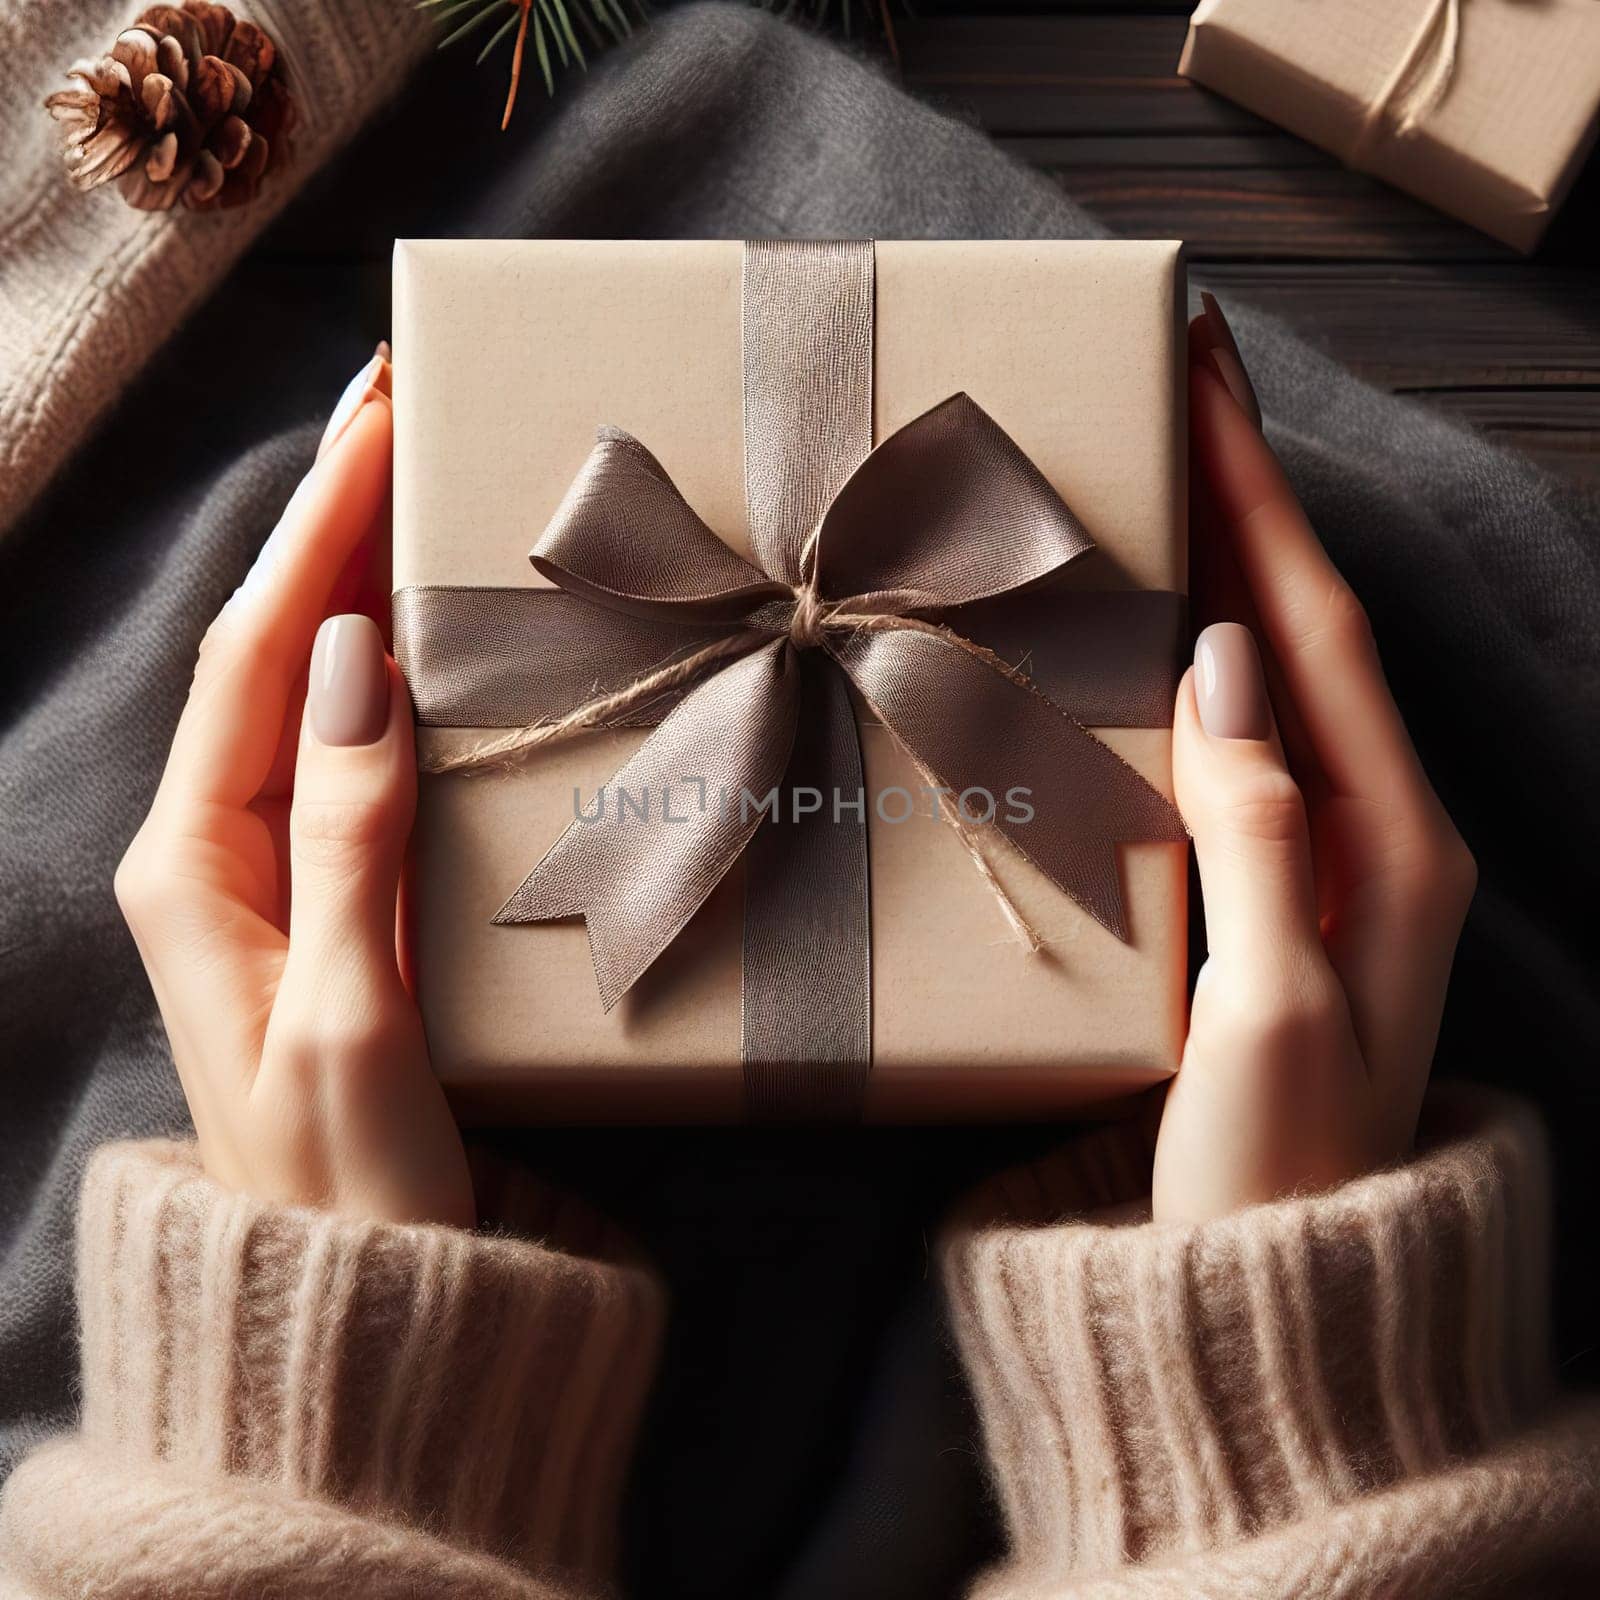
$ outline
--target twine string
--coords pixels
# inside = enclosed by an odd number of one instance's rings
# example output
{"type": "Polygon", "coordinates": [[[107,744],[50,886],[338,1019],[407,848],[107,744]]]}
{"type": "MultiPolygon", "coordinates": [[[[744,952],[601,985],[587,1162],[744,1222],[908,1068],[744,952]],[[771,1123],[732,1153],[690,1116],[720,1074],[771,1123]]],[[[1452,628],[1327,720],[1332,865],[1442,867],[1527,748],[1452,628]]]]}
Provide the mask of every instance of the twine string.
{"type": "Polygon", "coordinates": [[[615,724],[620,717],[699,676],[709,666],[750,652],[763,642],[759,633],[732,633],[677,661],[652,670],[620,690],[601,695],[553,721],[535,721],[485,740],[458,752],[428,752],[419,759],[419,770],[431,774],[507,771],[533,751],[586,731],[615,724]]]}
{"type": "Polygon", "coordinates": [[[1461,26],[1461,0],[1430,0],[1426,13],[1401,58],[1367,106],[1359,123],[1347,157],[1350,166],[1363,167],[1389,123],[1394,137],[1408,136],[1441,103],[1453,79],[1458,57],[1461,26]]]}
{"type": "MultiPolygon", "coordinates": [[[[459,751],[427,751],[420,756],[419,769],[429,775],[508,772],[534,751],[609,725],[649,702],[700,677],[707,669],[749,653],[765,644],[771,635],[749,628],[715,641],[685,657],[645,673],[624,687],[599,695],[558,719],[535,721],[490,737],[459,751]]],[[[957,647],[1019,685],[1027,686],[1027,676],[994,653],[943,625],[907,615],[899,608],[928,600],[914,591],[882,591],[831,604],[821,599],[814,583],[807,580],[794,588],[794,607],[786,630],[795,648],[820,648],[827,630],[914,631],[931,635],[957,647]]],[[[975,824],[962,815],[958,801],[941,807],[935,799],[935,813],[952,828],[1019,943],[1032,955],[1045,949],[1045,941],[1001,883],[978,840],[975,824]]],[[[938,794],[942,786],[917,755],[891,730],[896,744],[916,768],[931,793],[938,794]]]]}

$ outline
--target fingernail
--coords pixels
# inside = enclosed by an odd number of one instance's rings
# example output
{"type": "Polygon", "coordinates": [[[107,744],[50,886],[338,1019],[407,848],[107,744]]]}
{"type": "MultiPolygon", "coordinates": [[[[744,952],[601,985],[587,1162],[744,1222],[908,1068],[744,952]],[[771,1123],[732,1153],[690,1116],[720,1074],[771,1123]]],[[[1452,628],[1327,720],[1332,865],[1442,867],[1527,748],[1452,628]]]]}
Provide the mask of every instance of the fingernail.
{"type": "Polygon", "coordinates": [[[370,381],[373,392],[392,399],[392,350],[388,339],[381,339],[376,346],[376,357],[378,368],[370,381]]]}
{"type": "Polygon", "coordinates": [[[1201,291],[1202,304],[1215,342],[1209,350],[1208,357],[1217,375],[1223,382],[1239,406],[1258,428],[1262,425],[1262,411],[1245,368],[1235,339],[1217,300],[1209,291],[1201,291]]]}
{"type": "Polygon", "coordinates": [[[335,443],[359,410],[375,378],[381,373],[386,357],[386,342],[380,342],[379,348],[347,385],[333,409],[318,447],[318,460],[335,443]]]}
{"type": "Polygon", "coordinates": [[[390,698],[384,648],[379,630],[371,618],[361,614],[347,614],[327,618],[318,630],[312,654],[308,690],[308,712],[312,733],[324,745],[345,747],[372,744],[384,733],[388,720],[390,698]]]}
{"type": "Polygon", "coordinates": [[[1258,649],[1249,629],[1237,623],[1222,622],[1208,626],[1198,636],[1195,649],[1195,693],[1201,724],[1207,735],[1218,738],[1263,740],[1270,736],[1272,724],[1270,707],[1258,649]]]}

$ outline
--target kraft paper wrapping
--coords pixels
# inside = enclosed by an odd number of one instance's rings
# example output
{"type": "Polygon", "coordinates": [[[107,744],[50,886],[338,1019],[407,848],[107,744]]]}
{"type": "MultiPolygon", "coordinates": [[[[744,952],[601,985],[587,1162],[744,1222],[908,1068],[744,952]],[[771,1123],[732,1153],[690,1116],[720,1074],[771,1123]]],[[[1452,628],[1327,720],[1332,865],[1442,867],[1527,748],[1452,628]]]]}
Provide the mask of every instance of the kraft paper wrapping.
{"type": "Polygon", "coordinates": [[[1452,76],[1444,98],[1413,129],[1397,135],[1390,120],[1368,129],[1367,117],[1434,10],[1434,0],[1201,0],[1194,13],[1177,70],[1290,131],[1524,252],[1534,249],[1593,144],[1600,110],[1600,0],[1459,0],[1459,32],[1452,76]]]}
{"type": "MultiPolygon", "coordinates": [[[[697,513],[734,548],[748,554],[743,497],[739,242],[400,241],[395,251],[395,585],[545,586],[527,556],[604,423],[624,428],[649,446],[697,513]]],[[[407,900],[409,953],[435,1067],[461,1113],[472,1120],[688,1120],[736,1118],[740,1111],[742,871],[737,866],[671,948],[608,1016],[602,1012],[582,922],[496,928],[488,919],[572,820],[575,789],[589,802],[647,732],[596,732],[540,752],[510,775],[422,777],[407,900]]],[[[1185,1026],[1185,848],[1165,843],[1120,847],[1131,940],[1120,944],[1011,849],[990,847],[997,875],[1050,944],[1041,958],[1021,951],[954,833],[918,795],[919,814],[903,824],[870,823],[873,1060],[866,1114],[886,1120],[1050,1114],[1130,1093],[1175,1071],[1185,1026]]],[[[1016,440],[1087,525],[1100,548],[1071,569],[1069,587],[1186,589],[1182,247],[1170,242],[878,243],[874,439],[964,389],[1016,440]]],[[[862,728],[868,799],[895,785],[915,793],[920,778],[879,726],[862,728]]],[[[1170,795],[1170,734],[1162,729],[1095,731],[1170,795]]],[[[421,728],[419,746],[456,749],[482,732],[421,728]]]]}

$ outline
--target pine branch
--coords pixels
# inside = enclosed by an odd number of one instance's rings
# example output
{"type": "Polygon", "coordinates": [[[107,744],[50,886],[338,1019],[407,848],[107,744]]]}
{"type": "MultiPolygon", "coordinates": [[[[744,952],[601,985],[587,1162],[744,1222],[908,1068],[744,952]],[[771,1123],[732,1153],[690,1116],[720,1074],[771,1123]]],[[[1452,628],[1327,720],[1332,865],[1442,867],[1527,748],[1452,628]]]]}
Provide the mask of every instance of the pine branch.
{"type": "MultiPolygon", "coordinates": [[[[434,12],[435,20],[448,30],[437,46],[440,50],[463,40],[496,19],[500,22],[476,57],[480,65],[515,30],[510,81],[501,127],[508,127],[520,86],[524,56],[530,32],[547,95],[554,96],[557,70],[586,69],[589,62],[571,18],[574,9],[593,49],[629,37],[634,27],[616,0],[416,0],[417,9],[434,12]]],[[[650,14],[643,0],[633,0],[641,22],[650,14]]]]}
{"type": "MultiPolygon", "coordinates": [[[[500,127],[508,128],[520,87],[524,57],[530,35],[547,97],[554,97],[558,71],[587,70],[589,58],[577,33],[580,27],[592,52],[623,41],[651,18],[648,0],[413,0],[419,10],[430,11],[445,33],[437,48],[444,49],[499,21],[475,59],[480,65],[514,32],[509,87],[500,127]],[[631,6],[634,16],[631,21],[625,6],[631,6]]],[[[852,38],[860,20],[864,32],[878,33],[898,66],[899,52],[892,18],[895,5],[914,16],[913,0],[751,0],[763,8],[852,38]]]]}

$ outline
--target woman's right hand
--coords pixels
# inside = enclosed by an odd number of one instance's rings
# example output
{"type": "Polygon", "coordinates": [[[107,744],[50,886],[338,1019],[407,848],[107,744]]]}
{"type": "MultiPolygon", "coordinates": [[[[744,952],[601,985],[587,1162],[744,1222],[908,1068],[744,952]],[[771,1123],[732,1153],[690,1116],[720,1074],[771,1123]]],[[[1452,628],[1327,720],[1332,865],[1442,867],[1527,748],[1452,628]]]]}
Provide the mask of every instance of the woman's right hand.
{"type": "Polygon", "coordinates": [[[190,693],[154,803],[116,872],[115,891],[150,977],[194,1122],[204,1168],[214,1180],[273,1201],[315,1205],[370,1219],[474,1225],[473,1193],[460,1136],[429,1063],[420,1017],[400,973],[396,942],[397,889],[415,801],[415,772],[409,697],[372,618],[354,610],[386,545],[393,429],[382,353],[352,382],[329,424],[316,464],[294,494],[253,569],[206,633],[190,693]]]}

